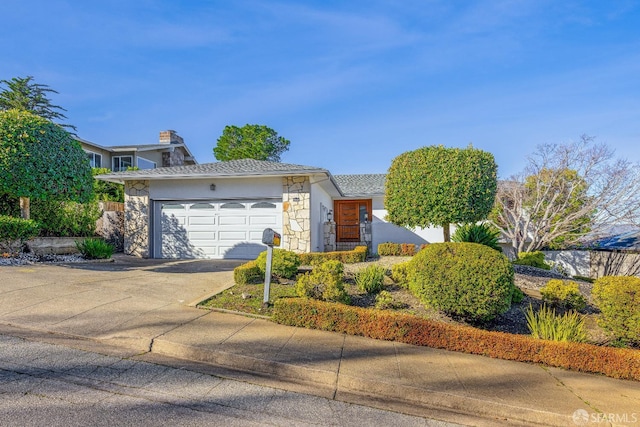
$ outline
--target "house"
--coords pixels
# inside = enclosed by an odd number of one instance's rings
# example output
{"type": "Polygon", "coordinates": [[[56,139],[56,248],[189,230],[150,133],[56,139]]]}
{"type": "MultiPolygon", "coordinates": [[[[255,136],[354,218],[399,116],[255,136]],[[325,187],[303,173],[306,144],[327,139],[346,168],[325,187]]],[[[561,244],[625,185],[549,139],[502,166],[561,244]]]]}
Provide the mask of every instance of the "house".
{"type": "Polygon", "coordinates": [[[113,171],[124,171],[131,166],[140,169],[154,169],[158,167],[166,167],[197,164],[196,160],[180,136],[174,130],[160,131],[158,144],[102,146],[80,138],[76,138],[87,155],[92,167],[107,168],[113,171]]]}
{"type": "Polygon", "coordinates": [[[349,249],[359,245],[367,245],[375,252],[378,244],[387,241],[422,244],[431,241],[442,241],[441,230],[409,230],[386,222],[384,206],[384,175],[332,175],[328,170],[316,167],[247,159],[230,161],[119,172],[97,176],[98,179],[125,184],[125,252],[142,257],[159,258],[230,258],[253,259],[266,247],[260,242],[264,228],[271,228],[282,234],[282,248],[298,252],[325,251],[349,249]]]}

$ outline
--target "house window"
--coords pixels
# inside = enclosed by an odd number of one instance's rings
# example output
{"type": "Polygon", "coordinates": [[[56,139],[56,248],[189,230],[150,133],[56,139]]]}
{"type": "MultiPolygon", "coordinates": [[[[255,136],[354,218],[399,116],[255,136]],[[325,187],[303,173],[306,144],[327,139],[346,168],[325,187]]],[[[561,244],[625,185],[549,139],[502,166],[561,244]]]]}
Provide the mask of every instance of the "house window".
{"type": "Polygon", "coordinates": [[[113,156],[112,159],[112,169],[114,172],[125,171],[129,168],[133,166],[133,161],[132,156],[113,156]]]}
{"type": "Polygon", "coordinates": [[[101,155],[97,153],[87,151],[86,153],[90,163],[90,166],[94,168],[98,168],[102,167],[102,155],[101,155]]]}
{"type": "Polygon", "coordinates": [[[137,157],[137,165],[139,169],[154,169],[157,167],[155,162],[152,161],[141,157],[137,157]]]}
{"type": "Polygon", "coordinates": [[[229,202],[222,204],[220,207],[220,209],[245,209],[245,205],[241,203],[235,202],[229,202]]]}

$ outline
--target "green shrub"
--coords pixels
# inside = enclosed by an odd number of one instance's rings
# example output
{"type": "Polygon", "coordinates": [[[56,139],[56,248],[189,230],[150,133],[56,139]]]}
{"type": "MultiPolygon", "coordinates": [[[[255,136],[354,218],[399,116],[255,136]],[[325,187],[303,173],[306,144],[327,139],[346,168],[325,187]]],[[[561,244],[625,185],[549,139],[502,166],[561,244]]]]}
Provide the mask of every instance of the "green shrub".
{"type": "MultiPolygon", "coordinates": [[[[105,201],[124,202],[124,185],[116,183],[99,180],[94,178],[93,183],[93,191],[95,200],[100,201],[105,201]]],[[[92,168],[92,174],[95,178],[96,175],[107,174],[111,172],[109,168],[92,168]]]]}
{"type": "Polygon", "coordinates": [[[551,304],[572,309],[581,310],[585,308],[587,303],[586,299],[580,292],[578,284],[573,281],[554,279],[550,279],[544,287],[540,289],[541,294],[544,301],[551,304]]]}
{"type": "Polygon", "coordinates": [[[557,341],[586,342],[587,336],[584,327],[584,317],[578,313],[573,311],[569,311],[561,316],[557,315],[554,309],[549,308],[544,304],[538,312],[535,312],[530,304],[525,314],[528,327],[533,338],[557,341]]]}
{"type": "Polygon", "coordinates": [[[614,336],[624,343],[640,343],[640,278],[636,277],[616,276],[605,276],[596,280],[593,286],[592,297],[602,313],[598,323],[604,328],[612,332],[614,336]]]}
{"type": "Polygon", "coordinates": [[[377,251],[378,255],[383,256],[399,256],[401,250],[399,244],[388,242],[378,244],[377,251]]]}
{"type": "Polygon", "coordinates": [[[27,220],[8,216],[0,215],[0,250],[12,253],[21,251],[26,241],[38,235],[39,231],[39,224],[33,220],[27,220]]]}
{"type": "Polygon", "coordinates": [[[395,307],[395,305],[391,293],[385,290],[381,290],[377,295],[375,301],[375,308],[380,309],[391,309],[395,307]]]}
{"type": "Polygon", "coordinates": [[[18,197],[4,193],[0,193],[0,215],[3,215],[15,217],[20,217],[19,197],[18,197]]]}
{"type": "Polygon", "coordinates": [[[314,252],[299,254],[302,265],[310,265],[324,262],[330,260],[336,260],[346,264],[365,262],[368,249],[366,246],[358,246],[351,251],[314,252]]]}
{"type": "Polygon", "coordinates": [[[313,298],[326,301],[339,302],[347,304],[351,301],[344,288],[343,277],[343,265],[339,261],[329,260],[314,267],[312,271],[298,277],[296,285],[296,292],[301,297],[313,298]]]}
{"type": "Polygon", "coordinates": [[[500,232],[493,225],[482,223],[484,224],[467,223],[469,224],[464,224],[457,228],[451,238],[452,242],[465,242],[482,244],[498,251],[502,253],[502,250],[498,243],[500,232]]]}
{"type": "Polygon", "coordinates": [[[61,237],[88,237],[95,236],[96,232],[96,222],[101,215],[101,211],[97,202],[92,202],[83,204],[74,202],[50,201],[44,201],[35,199],[31,201],[31,217],[42,225],[40,235],[44,236],[61,237]]]}
{"type": "Polygon", "coordinates": [[[378,245],[377,251],[379,256],[411,256],[415,255],[416,251],[416,245],[411,243],[398,243],[386,242],[378,245]]]}
{"type": "Polygon", "coordinates": [[[76,246],[79,252],[87,259],[106,259],[111,258],[114,251],[114,247],[102,239],[98,238],[88,238],[81,241],[76,241],[76,246]]]}
{"type": "Polygon", "coordinates": [[[399,263],[392,266],[391,271],[391,277],[394,282],[401,287],[408,288],[410,280],[411,264],[410,260],[407,262],[399,263]]]}
{"type": "Polygon", "coordinates": [[[378,294],[383,288],[383,283],[386,270],[383,266],[373,264],[357,272],[355,276],[355,281],[359,290],[368,294],[378,294]]]}
{"type": "MultiPolygon", "coordinates": [[[[273,249],[272,266],[271,271],[273,275],[285,278],[294,278],[298,271],[298,268],[301,264],[299,255],[291,251],[280,249],[273,249]]],[[[255,261],[263,276],[266,271],[266,264],[267,252],[265,251],[261,253],[255,261]]]]}
{"type": "Polygon", "coordinates": [[[525,296],[524,292],[518,287],[514,285],[512,296],[512,304],[516,304],[522,302],[525,296]]]}
{"type": "Polygon", "coordinates": [[[457,315],[475,321],[489,320],[509,309],[511,305],[514,285],[513,267],[504,255],[483,245],[472,243],[438,243],[430,245],[415,256],[411,262],[412,272],[409,290],[425,304],[441,310],[448,314],[457,315]]]}
{"type": "Polygon", "coordinates": [[[239,266],[234,269],[234,282],[239,285],[243,285],[251,283],[261,283],[264,279],[264,275],[260,269],[257,265],[255,261],[250,261],[246,263],[239,266]]]}
{"type": "Polygon", "coordinates": [[[551,270],[551,266],[545,262],[544,258],[545,258],[544,254],[539,251],[535,251],[537,252],[519,253],[517,259],[513,261],[513,264],[535,267],[547,270],[551,270]]]}

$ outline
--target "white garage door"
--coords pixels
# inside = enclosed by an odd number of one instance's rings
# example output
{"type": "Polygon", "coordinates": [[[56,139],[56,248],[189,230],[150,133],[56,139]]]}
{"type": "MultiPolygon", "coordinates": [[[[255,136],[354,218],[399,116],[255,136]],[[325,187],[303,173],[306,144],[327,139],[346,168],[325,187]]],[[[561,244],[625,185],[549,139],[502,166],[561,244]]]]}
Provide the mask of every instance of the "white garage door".
{"type": "Polygon", "coordinates": [[[254,259],[267,247],[261,243],[263,230],[269,227],[281,233],[282,227],[282,205],[281,201],[265,200],[235,200],[231,201],[212,201],[192,202],[174,201],[160,202],[160,212],[161,236],[160,253],[155,252],[157,257],[166,258],[225,258],[254,259]]]}

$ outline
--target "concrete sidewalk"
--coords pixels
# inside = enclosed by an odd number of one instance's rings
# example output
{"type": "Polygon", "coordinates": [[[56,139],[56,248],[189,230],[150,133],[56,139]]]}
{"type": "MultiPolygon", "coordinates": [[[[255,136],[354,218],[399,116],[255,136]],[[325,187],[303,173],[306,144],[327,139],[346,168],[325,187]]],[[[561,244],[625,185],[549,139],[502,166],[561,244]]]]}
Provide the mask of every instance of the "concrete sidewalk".
{"type": "Polygon", "coordinates": [[[124,258],[108,265],[0,267],[0,332],[42,339],[57,339],[76,346],[122,352],[130,357],[153,361],[183,359],[185,366],[213,366],[225,368],[222,374],[260,384],[470,425],[640,425],[640,383],[527,364],[326,332],[278,325],[267,320],[193,308],[189,304],[232,285],[233,262],[225,261],[219,263],[135,261],[124,258]]]}

